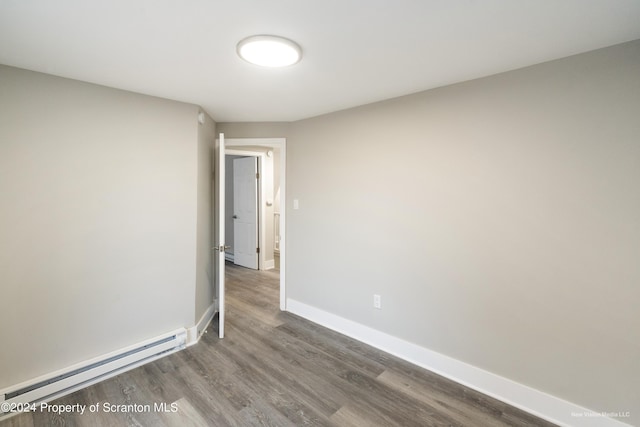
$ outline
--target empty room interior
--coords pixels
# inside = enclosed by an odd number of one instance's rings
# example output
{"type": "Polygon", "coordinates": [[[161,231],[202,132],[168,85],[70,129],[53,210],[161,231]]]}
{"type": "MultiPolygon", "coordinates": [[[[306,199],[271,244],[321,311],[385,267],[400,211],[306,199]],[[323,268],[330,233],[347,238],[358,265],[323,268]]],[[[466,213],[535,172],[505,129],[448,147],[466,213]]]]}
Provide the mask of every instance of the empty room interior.
{"type": "Polygon", "coordinates": [[[88,425],[197,426],[229,425],[438,426],[640,426],[640,0],[333,0],[318,2],[287,0],[88,1],[0,0],[0,426],[88,425]]]}

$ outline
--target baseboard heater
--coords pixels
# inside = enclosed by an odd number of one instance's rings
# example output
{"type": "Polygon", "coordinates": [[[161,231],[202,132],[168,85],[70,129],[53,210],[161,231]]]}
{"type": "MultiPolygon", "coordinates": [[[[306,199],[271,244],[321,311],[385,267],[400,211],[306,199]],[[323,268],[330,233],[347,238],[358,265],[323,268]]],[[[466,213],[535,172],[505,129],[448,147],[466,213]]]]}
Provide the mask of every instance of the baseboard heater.
{"type": "MultiPolygon", "coordinates": [[[[4,390],[0,391],[0,402],[17,403],[36,403],[49,401],[139,366],[185,348],[187,334],[185,328],[154,338],[103,356],[101,358],[93,359],[58,372],[23,383],[4,390]]],[[[0,412],[0,416],[5,414],[0,412]]]]}

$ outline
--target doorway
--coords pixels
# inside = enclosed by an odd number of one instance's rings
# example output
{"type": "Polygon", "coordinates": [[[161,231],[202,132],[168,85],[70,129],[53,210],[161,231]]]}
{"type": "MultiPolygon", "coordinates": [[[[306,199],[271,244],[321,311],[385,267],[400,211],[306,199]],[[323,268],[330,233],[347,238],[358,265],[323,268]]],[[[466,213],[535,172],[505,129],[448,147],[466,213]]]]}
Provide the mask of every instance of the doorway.
{"type": "MultiPolygon", "coordinates": [[[[279,273],[280,310],[286,310],[286,279],[285,275],[286,257],[286,241],[285,237],[286,227],[285,197],[286,193],[286,138],[225,138],[225,156],[235,156],[252,157],[257,159],[258,178],[257,204],[258,228],[257,226],[259,254],[258,269],[274,271],[279,273]]],[[[233,225],[233,221],[227,226],[228,231],[233,225]]],[[[226,202],[229,211],[232,205],[226,202]]]]}

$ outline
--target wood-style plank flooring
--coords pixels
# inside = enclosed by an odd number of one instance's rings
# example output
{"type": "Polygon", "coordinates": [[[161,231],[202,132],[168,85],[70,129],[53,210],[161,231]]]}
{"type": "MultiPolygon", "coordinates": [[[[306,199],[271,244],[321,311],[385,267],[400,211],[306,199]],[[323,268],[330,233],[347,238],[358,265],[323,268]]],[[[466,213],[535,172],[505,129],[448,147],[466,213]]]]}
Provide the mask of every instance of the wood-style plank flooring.
{"type": "Polygon", "coordinates": [[[37,412],[0,419],[0,427],[19,426],[349,426],[553,426],[547,422],[378,350],[278,309],[278,274],[271,272],[259,272],[229,265],[228,269],[226,338],[217,339],[217,319],[197,345],[59,399],[51,404],[99,404],[101,409],[96,413],[59,415],[37,412]],[[152,409],[138,412],[105,412],[104,402],[110,405],[148,405],[152,409]],[[166,403],[168,412],[154,410],[154,404],[166,403]]]}

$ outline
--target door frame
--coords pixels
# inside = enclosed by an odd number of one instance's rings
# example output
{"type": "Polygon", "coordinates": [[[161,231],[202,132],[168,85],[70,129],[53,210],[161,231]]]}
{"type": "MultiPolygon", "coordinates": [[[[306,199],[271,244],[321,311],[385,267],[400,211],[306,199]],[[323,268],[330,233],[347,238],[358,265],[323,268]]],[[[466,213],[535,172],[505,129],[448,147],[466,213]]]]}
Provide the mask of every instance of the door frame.
{"type": "Polygon", "coordinates": [[[228,152],[227,148],[246,146],[257,146],[264,147],[279,148],[280,152],[280,202],[279,206],[280,220],[279,228],[280,230],[280,310],[286,311],[286,138],[224,138],[225,152],[228,152]]]}

